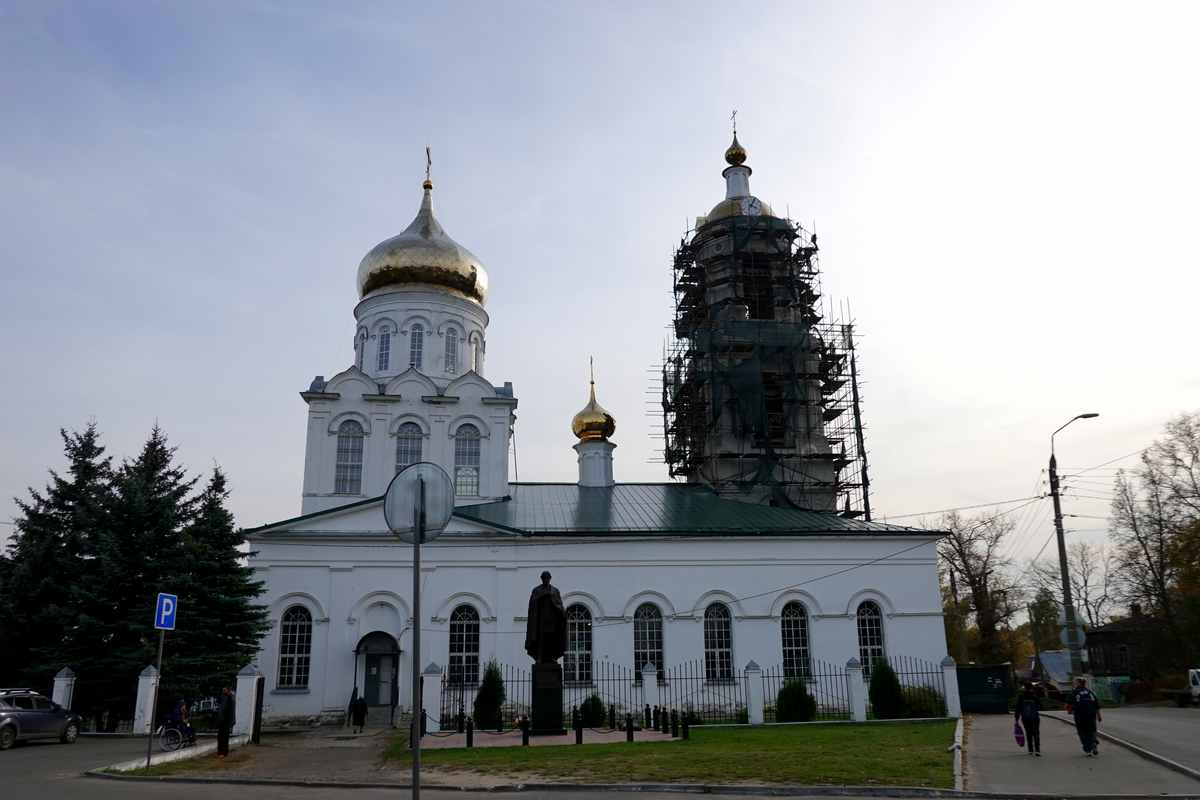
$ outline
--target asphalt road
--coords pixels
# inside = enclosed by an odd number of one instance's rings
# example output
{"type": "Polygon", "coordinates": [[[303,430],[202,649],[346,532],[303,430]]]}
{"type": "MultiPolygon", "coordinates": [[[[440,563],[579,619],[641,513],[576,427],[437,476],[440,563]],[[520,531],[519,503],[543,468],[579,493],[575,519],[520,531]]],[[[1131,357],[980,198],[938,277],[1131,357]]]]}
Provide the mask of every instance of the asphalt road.
{"type": "Polygon", "coordinates": [[[1193,769],[1200,770],[1200,707],[1181,708],[1170,706],[1166,707],[1128,707],[1104,709],[1102,728],[1105,732],[1136,744],[1180,763],[1193,769]]]}
{"type": "MultiPolygon", "coordinates": [[[[87,769],[136,758],[145,753],[145,741],[141,739],[101,739],[81,737],[75,744],[41,743],[20,744],[0,754],[0,795],[6,800],[198,800],[204,798],[236,798],[240,800],[406,800],[412,795],[408,789],[343,789],[253,786],[217,784],[146,783],[85,777],[81,774],[87,769]]],[[[598,792],[565,793],[561,792],[528,792],[524,793],[487,793],[486,800],[560,800],[565,796],[575,800],[618,800],[629,795],[598,792]]],[[[425,789],[421,793],[423,800],[466,800],[485,796],[425,789]]],[[[678,793],[637,793],[638,800],[681,800],[678,793]]]]}

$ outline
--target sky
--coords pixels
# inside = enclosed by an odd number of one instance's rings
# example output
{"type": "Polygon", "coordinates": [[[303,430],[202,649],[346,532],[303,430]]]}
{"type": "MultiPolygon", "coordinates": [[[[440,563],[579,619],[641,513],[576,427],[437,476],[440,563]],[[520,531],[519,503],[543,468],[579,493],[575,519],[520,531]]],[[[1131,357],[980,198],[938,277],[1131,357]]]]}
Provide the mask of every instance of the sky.
{"type": "Polygon", "coordinates": [[[671,252],[691,222],[724,196],[723,159],[735,107],[756,195],[820,233],[824,294],[856,319],[874,514],[903,523],[953,506],[1016,509],[1009,553],[1020,562],[1037,553],[1053,530],[1048,503],[994,505],[1044,493],[1050,432],[1078,413],[1099,412],[1056,438],[1064,473],[1119,459],[1067,483],[1068,536],[1103,541],[1113,468],[1132,465],[1170,417],[1200,408],[1196,315],[1200,270],[1192,239],[1200,207],[1200,106],[1194,100],[1200,6],[1193,3],[640,3],[17,2],[0,5],[0,348],[8,374],[0,417],[0,521],[63,460],[58,431],[96,421],[117,460],[134,455],[157,421],[193,475],[219,464],[229,475],[237,522],[248,527],[299,514],[306,408],[298,394],[318,374],[330,377],[351,364],[356,265],[369,248],[406,227],[419,205],[425,145],[432,146],[436,213],[447,231],[482,260],[490,275],[487,378],[515,383],[520,480],[575,481],[570,418],[586,401],[588,356],[595,356],[598,398],[617,418],[617,480],[666,480],[655,450],[662,415],[646,404],[671,315],[671,252]]]}

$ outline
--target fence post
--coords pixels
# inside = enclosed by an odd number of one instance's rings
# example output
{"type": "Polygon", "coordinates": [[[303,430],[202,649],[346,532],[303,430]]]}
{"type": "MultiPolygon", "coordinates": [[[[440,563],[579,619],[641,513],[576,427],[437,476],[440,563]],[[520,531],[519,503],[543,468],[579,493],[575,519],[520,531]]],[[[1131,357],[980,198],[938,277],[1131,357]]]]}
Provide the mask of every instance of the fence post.
{"type": "Polygon", "coordinates": [[[957,666],[953,658],[948,655],[941,661],[944,687],[944,694],[947,717],[958,718],[962,716],[961,702],[957,678],[957,666]]]}
{"type": "Polygon", "coordinates": [[[474,735],[474,721],[472,717],[467,717],[466,722],[466,747],[469,748],[473,747],[474,735]]]}
{"type": "Polygon", "coordinates": [[[748,722],[752,725],[761,725],[764,721],[764,696],[761,667],[752,659],[747,665],[745,673],[748,684],[746,693],[747,699],[748,722]]]}
{"type": "Polygon", "coordinates": [[[235,710],[235,721],[232,731],[233,735],[250,734],[253,730],[255,711],[257,704],[257,694],[260,684],[258,678],[261,673],[255,664],[251,663],[242,668],[239,672],[236,679],[235,710]]]}
{"type": "Polygon", "coordinates": [[[159,677],[158,671],[154,665],[148,665],[140,674],[138,680],[133,728],[133,732],[139,734],[153,734],[154,729],[153,720],[149,717],[153,712],[154,694],[157,688],[159,677]]]}
{"type": "Polygon", "coordinates": [[[421,704],[426,714],[425,723],[425,731],[436,733],[441,731],[443,722],[441,716],[442,668],[432,661],[423,671],[422,692],[421,704]],[[437,715],[432,714],[432,709],[437,709],[437,715]]]}
{"type": "Polygon", "coordinates": [[[76,679],[75,675],[69,667],[64,667],[55,675],[52,696],[52,701],[65,709],[70,710],[73,702],[73,696],[76,679]]]}
{"type": "Polygon", "coordinates": [[[848,688],[848,695],[850,706],[851,721],[867,721],[867,688],[864,682],[862,666],[856,658],[850,658],[846,665],[846,676],[848,688]]]}
{"type": "Polygon", "coordinates": [[[660,702],[658,681],[657,676],[657,669],[652,663],[648,663],[642,666],[641,670],[643,697],[643,704],[652,707],[658,706],[660,702]]]}
{"type": "Polygon", "coordinates": [[[634,742],[634,732],[633,719],[632,715],[627,713],[625,721],[626,742],[634,742]]]}

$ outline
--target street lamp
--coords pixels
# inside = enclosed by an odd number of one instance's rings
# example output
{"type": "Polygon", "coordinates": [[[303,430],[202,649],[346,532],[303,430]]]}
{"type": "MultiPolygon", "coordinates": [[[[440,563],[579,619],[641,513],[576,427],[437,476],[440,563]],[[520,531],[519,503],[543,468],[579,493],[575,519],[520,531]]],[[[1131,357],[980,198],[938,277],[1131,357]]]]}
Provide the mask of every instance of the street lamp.
{"type": "Polygon", "coordinates": [[[1071,670],[1072,675],[1080,675],[1083,671],[1076,617],[1072,596],[1064,537],[1056,460],[1054,449],[1054,436],[1076,420],[1097,418],[1100,414],[1093,412],[1076,415],[1052,433],[1050,438],[1051,452],[1049,463],[1049,474],[1051,493],[1053,501],[1055,527],[1058,547],[1064,606],[1064,612],[1067,629],[1067,643],[1070,656],[1071,670]]]}

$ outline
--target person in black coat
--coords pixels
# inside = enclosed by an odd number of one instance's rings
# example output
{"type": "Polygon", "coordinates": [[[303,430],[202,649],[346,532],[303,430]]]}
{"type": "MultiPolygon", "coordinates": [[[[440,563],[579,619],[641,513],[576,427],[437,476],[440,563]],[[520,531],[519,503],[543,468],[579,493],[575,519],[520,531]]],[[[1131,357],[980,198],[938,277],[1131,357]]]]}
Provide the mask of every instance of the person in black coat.
{"type": "Polygon", "coordinates": [[[218,726],[218,758],[223,759],[229,754],[229,739],[232,728],[235,722],[236,708],[236,697],[232,689],[228,686],[223,688],[217,720],[218,726]]]}
{"type": "Polygon", "coordinates": [[[1087,681],[1083,678],[1076,678],[1076,687],[1071,694],[1068,703],[1068,712],[1073,715],[1077,734],[1084,752],[1088,757],[1099,756],[1097,730],[1097,723],[1102,721],[1099,698],[1087,687],[1087,681]]]}
{"type": "Polygon", "coordinates": [[[362,733],[364,728],[368,712],[368,704],[364,696],[359,696],[351,703],[352,717],[352,723],[355,733],[362,733]]]}
{"type": "Polygon", "coordinates": [[[1015,719],[1019,722],[1024,730],[1026,742],[1029,754],[1040,757],[1040,718],[1041,700],[1030,681],[1026,681],[1016,703],[1015,719]]]}

